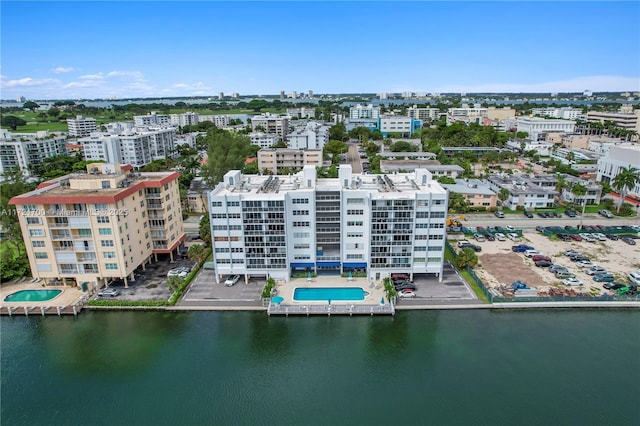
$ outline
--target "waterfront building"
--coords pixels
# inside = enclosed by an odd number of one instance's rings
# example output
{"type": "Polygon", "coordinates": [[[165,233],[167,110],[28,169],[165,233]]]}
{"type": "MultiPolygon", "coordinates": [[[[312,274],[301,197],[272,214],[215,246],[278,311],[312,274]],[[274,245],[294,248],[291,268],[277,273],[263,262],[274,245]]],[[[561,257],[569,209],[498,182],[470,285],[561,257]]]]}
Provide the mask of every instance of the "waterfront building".
{"type": "Polygon", "coordinates": [[[308,122],[304,128],[298,129],[287,135],[287,146],[292,149],[318,149],[322,150],[327,142],[329,141],[329,127],[316,122],[308,122]]]}
{"type": "Polygon", "coordinates": [[[589,111],[587,114],[587,122],[598,122],[603,124],[607,121],[611,121],[618,127],[634,131],[640,134],[640,110],[627,106],[622,106],[618,112],[596,111],[589,111]]]}
{"type": "Polygon", "coordinates": [[[306,107],[300,107],[298,108],[287,108],[286,112],[288,116],[293,117],[295,117],[299,119],[307,118],[314,119],[315,117],[315,110],[314,108],[306,107]]]}
{"type": "MultiPolygon", "coordinates": [[[[608,151],[603,158],[598,159],[598,167],[596,179],[599,182],[605,182],[611,184],[621,170],[630,167],[640,169],[640,144],[627,143],[614,146],[610,146],[608,151]]],[[[640,181],[629,192],[630,195],[640,197],[640,181]]]]}
{"type": "Polygon", "coordinates": [[[39,131],[35,133],[12,133],[4,129],[0,129],[0,174],[18,167],[25,176],[30,176],[34,167],[39,166],[45,158],[67,154],[66,141],[66,136],[61,134],[51,133],[47,131],[39,131]]]}
{"type": "Polygon", "coordinates": [[[507,141],[506,146],[512,150],[517,152],[522,151],[522,152],[535,151],[537,155],[544,156],[549,156],[552,152],[556,145],[549,142],[528,140],[511,140],[511,139],[507,141]],[[524,149],[523,146],[524,143],[524,149]]]}
{"type": "Polygon", "coordinates": [[[147,264],[159,254],[169,254],[171,258],[184,238],[178,179],[178,172],[132,173],[130,165],[94,163],[87,165],[87,173],[71,174],[43,183],[35,190],[12,198],[10,203],[16,206],[23,237],[33,276],[47,281],[54,280],[70,285],[79,285],[86,282],[93,288],[100,287],[115,278],[123,279],[125,284],[135,279],[134,270],[147,264]]]}
{"type": "Polygon", "coordinates": [[[164,114],[157,114],[156,112],[152,112],[147,115],[139,116],[134,116],[134,125],[137,127],[143,126],[164,125],[168,125],[171,121],[169,116],[164,114]]]}
{"type": "Polygon", "coordinates": [[[170,124],[175,126],[182,127],[187,125],[192,126],[200,122],[198,113],[192,112],[186,112],[181,114],[172,114],[169,116],[170,124]]]}
{"type": "Polygon", "coordinates": [[[94,132],[90,137],[80,138],[77,142],[83,146],[83,152],[85,160],[103,160],[109,163],[131,164],[136,169],[144,166],[154,160],[164,159],[173,154],[175,147],[174,139],[176,132],[176,128],[172,126],[152,126],[144,127],[140,126],[122,131],[115,129],[118,133],[100,133],[94,132]]]}
{"type": "Polygon", "coordinates": [[[556,108],[549,107],[545,108],[535,108],[531,110],[533,115],[570,120],[582,120],[586,119],[586,115],[583,114],[582,109],[568,107],[556,108]]]}
{"type": "Polygon", "coordinates": [[[438,120],[440,117],[440,112],[438,108],[420,108],[415,105],[407,109],[407,114],[410,118],[422,121],[424,122],[429,120],[434,121],[438,120]]]}
{"type": "Polygon", "coordinates": [[[322,149],[298,149],[280,148],[262,149],[257,152],[258,165],[258,169],[261,173],[268,174],[266,173],[277,175],[284,168],[297,171],[301,170],[304,166],[309,165],[316,167],[322,166],[323,160],[322,149]]]}
{"type": "Polygon", "coordinates": [[[417,129],[421,127],[422,123],[421,121],[413,119],[407,116],[384,115],[379,118],[378,127],[383,136],[386,137],[390,134],[399,134],[405,137],[411,136],[417,129]]]}
{"type": "Polygon", "coordinates": [[[252,131],[258,131],[258,127],[261,127],[263,132],[267,133],[276,134],[284,140],[289,131],[289,117],[285,116],[273,115],[268,113],[251,117],[252,131]]]}
{"type": "Polygon", "coordinates": [[[229,125],[230,120],[230,116],[228,115],[200,115],[199,118],[199,122],[208,121],[213,122],[215,126],[219,128],[223,128],[229,125]]]}
{"type": "Polygon", "coordinates": [[[479,124],[483,124],[484,119],[487,115],[488,109],[481,107],[478,103],[474,107],[470,107],[464,104],[462,107],[452,108],[448,108],[446,115],[446,120],[448,126],[455,122],[463,122],[467,124],[474,123],[479,124]]]}
{"type": "Polygon", "coordinates": [[[93,132],[97,130],[96,120],[94,118],[86,117],[79,115],[72,119],[67,119],[68,131],[69,135],[75,137],[82,137],[89,136],[93,132]]]}
{"type": "Polygon", "coordinates": [[[292,272],[336,273],[357,270],[366,271],[369,280],[380,280],[395,272],[436,274],[441,280],[444,261],[445,226],[448,199],[446,190],[425,169],[418,169],[414,172],[389,175],[369,175],[353,174],[350,165],[340,165],[338,179],[317,179],[315,166],[305,166],[299,174],[284,176],[268,176],[244,175],[238,170],[228,172],[220,183],[209,194],[209,204],[216,282],[231,274],[242,274],[247,281],[251,276],[267,276],[288,281],[292,272]]]}

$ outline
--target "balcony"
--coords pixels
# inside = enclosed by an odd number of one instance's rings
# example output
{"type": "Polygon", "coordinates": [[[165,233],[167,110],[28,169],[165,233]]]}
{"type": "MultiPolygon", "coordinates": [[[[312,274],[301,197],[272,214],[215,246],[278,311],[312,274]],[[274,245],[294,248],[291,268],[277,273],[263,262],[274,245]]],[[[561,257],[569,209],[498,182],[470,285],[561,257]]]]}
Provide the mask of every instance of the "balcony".
{"type": "Polygon", "coordinates": [[[67,223],[53,223],[49,222],[48,224],[50,228],[65,228],[69,226],[69,224],[67,223]]]}
{"type": "Polygon", "coordinates": [[[145,195],[146,199],[162,199],[162,194],[160,193],[146,193],[145,195]]]}
{"type": "Polygon", "coordinates": [[[52,240],[68,240],[72,239],[72,235],[70,234],[52,234],[51,237],[52,240]]]}
{"type": "Polygon", "coordinates": [[[159,203],[154,203],[147,201],[147,209],[154,210],[164,210],[164,208],[161,202],[159,203]]]}
{"type": "Polygon", "coordinates": [[[73,247],[67,247],[55,246],[53,247],[54,251],[75,251],[75,248],[73,247]]]}

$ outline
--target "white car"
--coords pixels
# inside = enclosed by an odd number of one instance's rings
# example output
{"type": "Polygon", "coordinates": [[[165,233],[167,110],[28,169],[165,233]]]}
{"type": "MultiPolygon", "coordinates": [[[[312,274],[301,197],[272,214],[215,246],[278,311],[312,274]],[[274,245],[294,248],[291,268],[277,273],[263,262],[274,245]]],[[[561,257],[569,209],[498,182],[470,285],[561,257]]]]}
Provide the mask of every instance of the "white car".
{"type": "Polygon", "coordinates": [[[536,255],[542,255],[542,253],[541,253],[536,250],[526,250],[524,253],[525,256],[530,258],[536,255]]]}
{"type": "Polygon", "coordinates": [[[567,279],[563,279],[562,282],[564,285],[571,286],[581,286],[585,284],[580,280],[576,278],[565,278],[567,279]]]}
{"type": "Polygon", "coordinates": [[[398,293],[398,296],[402,298],[411,298],[416,297],[416,296],[415,292],[411,291],[402,291],[398,293]]]}
{"type": "Polygon", "coordinates": [[[598,274],[607,273],[607,270],[604,268],[599,266],[595,266],[595,265],[586,270],[585,273],[588,275],[593,276],[598,274]]]}
{"type": "Polygon", "coordinates": [[[520,241],[520,236],[516,233],[508,233],[507,236],[510,240],[515,241],[520,241]]]}
{"type": "Polygon", "coordinates": [[[232,275],[227,278],[225,282],[225,286],[232,286],[239,281],[240,276],[238,275],[232,275]]]}
{"type": "Polygon", "coordinates": [[[181,278],[186,278],[188,274],[188,270],[185,268],[180,267],[180,268],[173,269],[171,270],[167,273],[167,277],[176,276],[177,276],[181,278]]]}
{"type": "Polygon", "coordinates": [[[457,242],[457,246],[458,248],[471,244],[469,241],[465,240],[462,240],[457,242]]]}
{"type": "Polygon", "coordinates": [[[506,225],[505,227],[508,231],[512,232],[516,230],[515,229],[514,227],[510,225],[506,225]]]}
{"type": "Polygon", "coordinates": [[[607,239],[605,235],[601,233],[593,233],[592,236],[593,237],[600,241],[606,241],[607,239]]]}
{"type": "Polygon", "coordinates": [[[121,293],[116,289],[110,288],[106,288],[98,292],[98,296],[103,297],[114,297],[119,295],[121,293]]]}
{"type": "Polygon", "coordinates": [[[591,268],[595,266],[591,261],[578,261],[577,263],[576,261],[576,266],[580,267],[581,268],[591,268]]]}
{"type": "Polygon", "coordinates": [[[493,236],[499,241],[506,241],[506,236],[502,233],[497,233],[493,236]]]}

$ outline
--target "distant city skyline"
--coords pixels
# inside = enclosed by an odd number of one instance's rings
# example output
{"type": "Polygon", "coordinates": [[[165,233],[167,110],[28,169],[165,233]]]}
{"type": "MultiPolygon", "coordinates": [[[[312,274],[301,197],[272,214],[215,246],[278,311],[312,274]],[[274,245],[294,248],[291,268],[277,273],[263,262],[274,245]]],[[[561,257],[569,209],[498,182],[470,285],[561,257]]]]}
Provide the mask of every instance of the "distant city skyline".
{"type": "Polygon", "coordinates": [[[313,93],[543,93],[640,91],[640,2],[607,2],[279,2],[3,2],[0,19],[1,53],[0,89],[2,99],[71,99],[210,96],[238,94],[274,95],[283,92],[313,93]]]}

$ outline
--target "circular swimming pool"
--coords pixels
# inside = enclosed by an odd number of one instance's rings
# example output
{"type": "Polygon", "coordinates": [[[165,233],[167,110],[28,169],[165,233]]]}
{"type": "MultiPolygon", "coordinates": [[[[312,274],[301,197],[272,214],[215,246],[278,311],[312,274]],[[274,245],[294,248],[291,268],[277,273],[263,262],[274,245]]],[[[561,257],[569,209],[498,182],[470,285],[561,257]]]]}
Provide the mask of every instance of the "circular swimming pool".
{"type": "Polygon", "coordinates": [[[22,290],[17,292],[16,292],[9,295],[4,298],[4,302],[41,302],[50,300],[58,296],[63,290],[22,290]]]}

